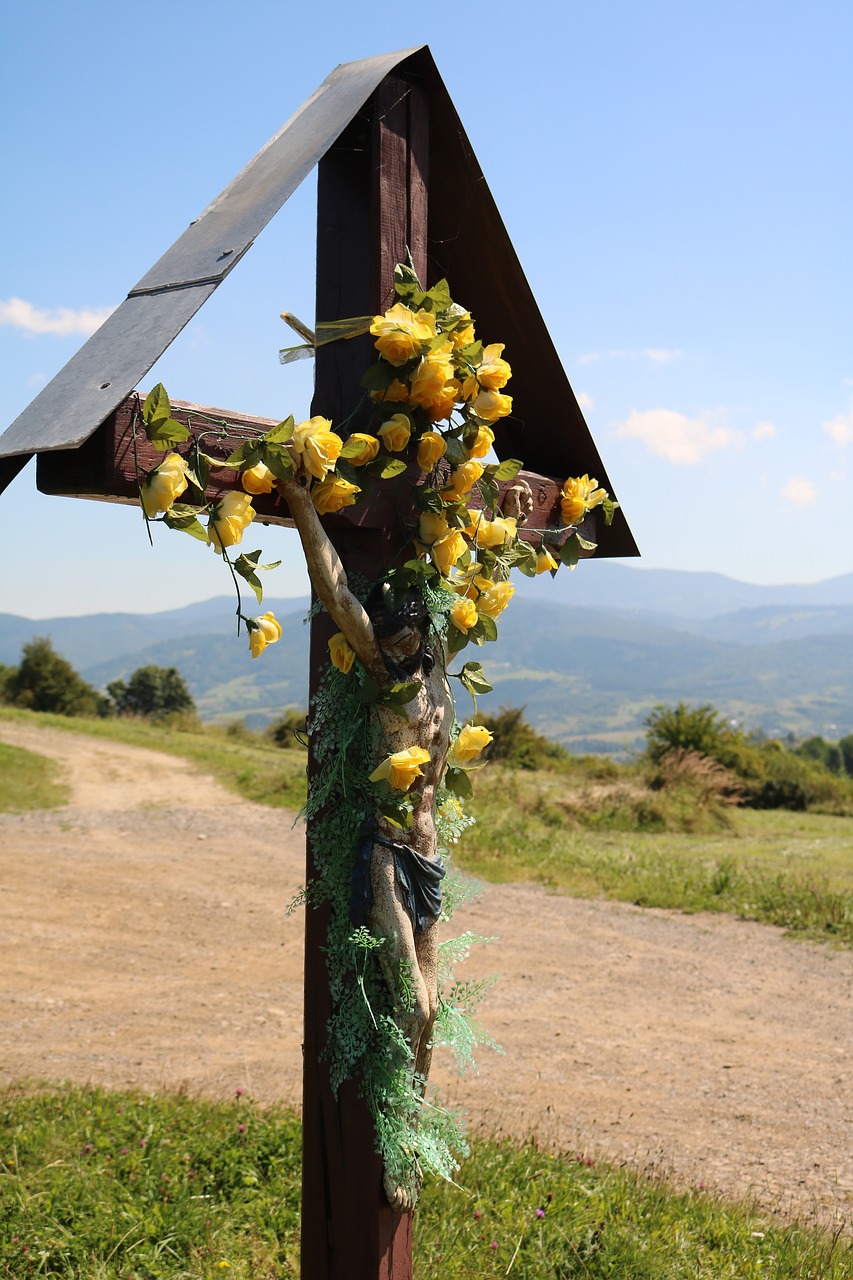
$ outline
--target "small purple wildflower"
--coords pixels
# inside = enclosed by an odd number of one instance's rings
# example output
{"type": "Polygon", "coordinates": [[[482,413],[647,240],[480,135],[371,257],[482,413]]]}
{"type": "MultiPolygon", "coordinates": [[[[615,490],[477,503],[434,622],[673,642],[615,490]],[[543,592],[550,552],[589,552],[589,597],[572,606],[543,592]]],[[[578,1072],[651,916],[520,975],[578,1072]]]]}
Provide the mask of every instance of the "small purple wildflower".
{"type": "Polygon", "coordinates": [[[239,1098],[244,1095],[245,1091],[243,1088],[237,1088],[235,1091],[235,1097],[239,1098]]]}
{"type": "Polygon", "coordinates": [[[139,1143],[140,1147],[145,1148],[147,1144],[146,1139],[142,1138],[144,1139],[140,1139],[139,1143]]]}
{"type": "Polygon", "coordinates": [[[129,1148],[125,1147],[124,1146],[121,1150],[121,1154],[124,1155],[129,1154],[129,1148]]]}
{"type": "Polygon", "coordinates": [[[239,1134],[245,1134],[247,1126],[242,1123],[237,1125],[237,1130],[239,1134]]]}
{"type": "Polygon", "coordinates": [[[546,1215],[544,1208],[536,1208],[536,1217],[540,1219],[544,1219],[546,1215]]]}
{"type": "Polygon", "coordinates": [[[480,1220],[482,1216],[481,1211],[474,1209],[473,1216],[475,1220],[480,1220]]]}
{"type": "Polygon", "coordinates": [[[490,1248],[495,1249],[499,1248],[498,1247],[498,1242],[496,1241],[492,1241],[490,1247],[490,1248]]]}

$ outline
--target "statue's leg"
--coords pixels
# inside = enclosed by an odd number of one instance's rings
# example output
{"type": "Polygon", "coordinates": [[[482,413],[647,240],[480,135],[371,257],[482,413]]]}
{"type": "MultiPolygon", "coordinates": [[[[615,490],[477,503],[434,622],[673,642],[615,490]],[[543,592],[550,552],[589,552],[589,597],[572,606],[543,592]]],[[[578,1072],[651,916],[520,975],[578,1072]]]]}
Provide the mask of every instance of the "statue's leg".
{"type": "Polygon", "coordinates": [[[419,971],[427,993],[428,1009],[428,1018],[422,1030],[415,1058],[415,1070],[418,1077],[425,1083],[428,1077],[431,1063],[433,1043],[433,1030],[438,1007],[437,974],[438,924],[436,920],[420,934],[415,936],[415,944],[419,971]]]}

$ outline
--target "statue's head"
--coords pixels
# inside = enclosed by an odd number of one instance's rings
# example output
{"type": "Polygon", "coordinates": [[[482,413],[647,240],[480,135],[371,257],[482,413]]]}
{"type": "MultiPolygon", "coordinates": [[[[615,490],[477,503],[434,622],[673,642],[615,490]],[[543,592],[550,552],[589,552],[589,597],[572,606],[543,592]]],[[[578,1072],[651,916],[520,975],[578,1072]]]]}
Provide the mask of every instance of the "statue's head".
{"type": "Polygon", "coordinates": [[[422,655],[429,626],[429,615],[420,592],[416,588],[410,587],[395,590],[391,583],[385,582],[378,585],[372,592],[366,603],[366,609],[371,619],[377,641],[384,654],[396,662],[422,655]]]}

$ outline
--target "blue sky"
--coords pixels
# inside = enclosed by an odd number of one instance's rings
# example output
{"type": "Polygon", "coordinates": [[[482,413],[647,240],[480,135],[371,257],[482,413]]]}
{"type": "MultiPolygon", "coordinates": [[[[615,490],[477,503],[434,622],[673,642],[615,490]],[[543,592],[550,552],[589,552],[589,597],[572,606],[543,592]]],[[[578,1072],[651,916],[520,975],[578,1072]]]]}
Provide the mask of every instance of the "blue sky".
{"type": "MultiPolygon", "coordinates": [[[[13,7],[4,22],[6,56],[0,94],[6,251],[0,281],[0,428],[9,424],[168,246],[339,62],[428,42],[468,133],[642,550],[641,566],[716,571],[754,582],[812,581],[852,571],[850,454],[853,447],[851,80],[853,6],[845,2],[621,3],[463,7],[272,3],[150,2],[145,7],[38,0],[13,7]]],[[[151,551],[137,510],[39,496],[28,468],[0,500],[5,553],[0,574],[0,611],[36,616],[120,610],[155,611],[228,591],[223,569],[201,544],[164,530],[151,551]]],[[[308,180],[144,382],[162,380],[175,397],[272,416],[305,412],[310,396],[307,365],[280,368],[276,351],[288,341],[279,311],[313,317],[314,185],[308,180]]],[[[267,531],[264,554],[287,562],[267,583],[271,595],[298,594],[306,588],[297,545],[289,532],[267,531]]]]}

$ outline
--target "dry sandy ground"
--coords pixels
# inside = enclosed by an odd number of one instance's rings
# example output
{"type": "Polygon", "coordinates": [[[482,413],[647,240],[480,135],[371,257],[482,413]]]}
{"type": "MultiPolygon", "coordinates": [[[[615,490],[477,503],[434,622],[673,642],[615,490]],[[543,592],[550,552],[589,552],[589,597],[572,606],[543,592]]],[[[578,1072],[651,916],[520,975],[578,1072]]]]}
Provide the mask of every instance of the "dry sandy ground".
{"type": "MultiPolygon", "coordinates": [[[[767,1210],[849,1223],[853,1212],[853,1159],[848,1065],[853,1047],[853,954],[793,943],[772,929],[720,917],[690,916],[550,895],[534,886],[490,887],[482,902],[466,910],[461,926],[501,938],[466,964],[471,976],[498,971],[502,978],[487,1004],[486,1019],[507,1055],[483,1054],[480,1075],[454,1079],[450,1064],[440,1063],[434,1074],[486,1131],[536,1136],[559,1148],[662,1169],[679,1182],[753,1194],[767,1210]]],[[[303,837],[285,815],[238,800],[176,758],[51,730],[0,723],[0,738],[60,760],[73,797],[66,809],[23,816],[0,816],[0,1080],[43,1079],[194,1091],[221,1098],[246,1087],[257,1100],[299,1100],[302,919],[284,912],[303,875],[303,837]]]]}

